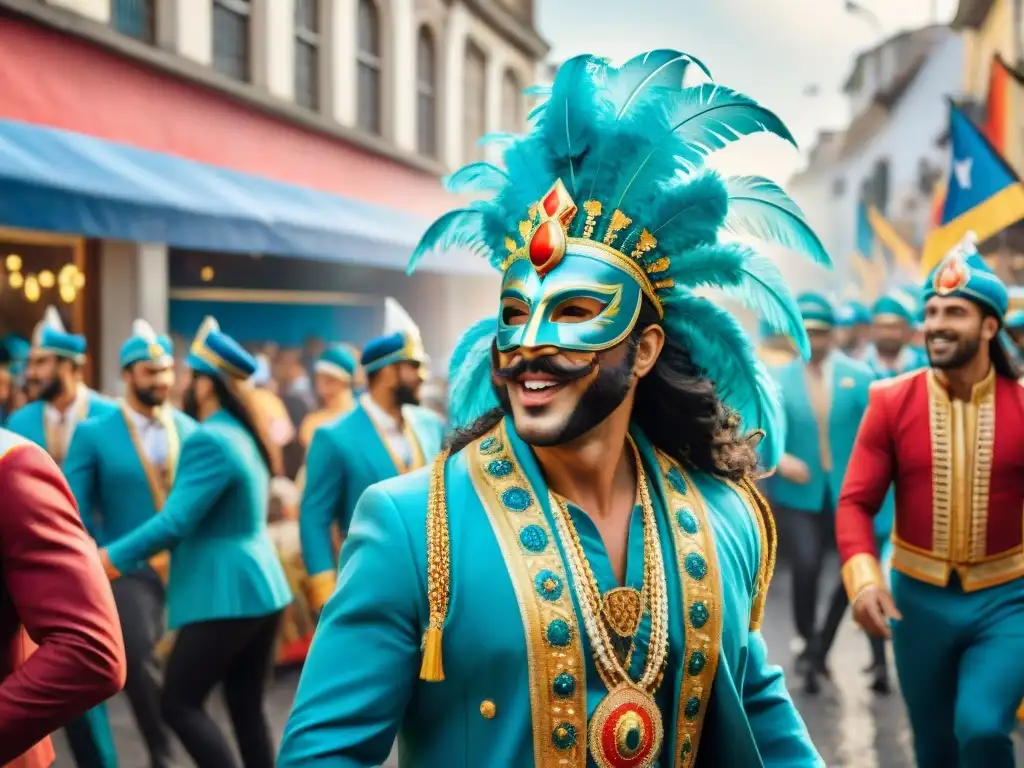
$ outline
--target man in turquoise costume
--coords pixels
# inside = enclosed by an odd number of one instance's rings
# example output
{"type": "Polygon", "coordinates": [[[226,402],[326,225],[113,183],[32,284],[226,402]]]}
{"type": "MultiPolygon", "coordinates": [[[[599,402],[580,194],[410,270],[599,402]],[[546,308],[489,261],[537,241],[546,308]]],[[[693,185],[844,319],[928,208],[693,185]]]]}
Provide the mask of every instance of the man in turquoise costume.
{"type": "MultiPolygon", "coordinates": [[[[43,318],[35,327],[25,367],[25,388],[30,401],[8,418],[7,428],[44,448],[58,464],[62,465],[77,427],[89,419],[118,411],[117,404],[88,388],[81,381],[81,370],[86,358],[87,346],[84,336],[67,332],[57,309],[51,306],[45,310],[43,318]]],[[[76,764],[81,768],[116,768],[117,763],[114,743],[105,708],[102,704],[67,726],[65,730],[76,764]]]]}
{"type": "Polygon", "coordinates": [[[912,344],[915,326],[918,319],[918,307],[912,296],[905,291],[893,290],[877,299],[872,308],[872,346],[865,359],[878,378],[891,378],[927,365],[926,359],[912,344]]]}
{"type": "Polygon", "coordinates": [[[869,353],[871,340],[871,312],[863,302],[856,300],[846,300],[841,306],[836,316],[837,344],[839,350],[855,360],[864,361],[869,353]]]}
{"type": "Polygon", "coordinates": [[[828,258],[793,203],[774,183],[757,177],[724,178],[702,166],[705,155],[739,136],[763,130],[792,139],[778,118],[746,97],[712,83],[683,87],[685,70],[705,68],[686,54],[664,50],[638,56],[617,69],[594,57],[579,56],[563,64],[530,133],[507,144],[503,167],[475,162],[449,180],[454,189],[487,191],[489,197],[448,214],[429,228],[412,259],[434,248],[468,247],[486,256],[503,273],[499,314],[472,327],[453,354],[451,413],[458,433],[430,469],[375,485],[360,498],[342,554],[337,589],[321,617],[279,753],[279,768],[326,768],[381,765],[398,735],[402,765],[430,768],[457,766],[625,767],[678,766],[823,766],[776,668],[769,665],[759,627],[775,549],[771,516],[754,487],[759,447],[769,467],[778,455],[778,412],[772,384],[737,319],[693,289],[711,285],[743,300],[808,351],[798,310],[776,267],[747,245],[718,239],[722,229],[779,239],[827,264],[828,258]]]}
{"type": "Polygon", "coordinates": [[[352,412],[316,430],[306,460],[305,484],[300,505],[300,534],[302,551],[307,573],[307,596],[312,610],[319,611],[335,589],[337,565],[334,527],[342,537],[347,534],[356,503],[365,490],[373,484],[420,468],[428,464],[440,450],[445,428],[440,418],[427,409],[419,406],[419,392],[425,378],[427,359],[418,329],[409,328],[371,340],[365,346],[360,361],[368,379],[368,389],[352,412]]]}
{"type": "MultiPolygon", "coordinates": [[[[126,396],[118,409],[85,421],[75,432],[63,469],[88,531],[101,547],[129,533],[160,512],[174,481],[181,444],[196,426],[194,420],[166,404],[175,380],[172,340],[156,334],[147,322],[137,319],[119,354],[126,396]]],[[[165,631],[165,585],[168,557],[166,551],[112,583],[125,641],[128,670],[125,691],[147,749],[151,768],[168,768],[172,759],[169,735],[160,714],[160,678],[153,652],[165,631]]]]}
{"type": "MultiPolygon", "coordinates": [[[[819,676],[827,675],[826,658],[848,603],[841,582],[831,596],[823,624],[818,622],[819,591],[826,554],[834,547],[834,513],[858,429],[868,400],[868,389],[875,376],[869,367],[837,350],[835,337],[836,315],[829,300],[818,293],[804,293],[797,299],[810,344],[810,361],[797,360],[784,367],[771,369],[782,393],[786,440],[785,451],[775,475],[768,481],[767,490],[773,503],[792,568],[793,611],[796,628],[805,646],[797,658],[797,670],[804,675],[806,692],[814,694],[819,690],[819,676]]],[[[888,691],[884,645],[876,643],[872,647],[876,689],[888,691]]]]}

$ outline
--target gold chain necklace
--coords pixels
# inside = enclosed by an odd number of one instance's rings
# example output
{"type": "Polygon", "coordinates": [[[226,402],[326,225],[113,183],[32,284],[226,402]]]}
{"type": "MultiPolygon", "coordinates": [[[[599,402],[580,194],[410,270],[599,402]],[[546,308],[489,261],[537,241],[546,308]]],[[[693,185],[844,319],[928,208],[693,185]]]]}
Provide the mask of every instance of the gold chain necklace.
{"type": "Polygon", "coordinates": [[[613,768],[626,760],[635,768],[648,768],[654,765],[660,753],[663,741],[662,717],[653,696],[661,682],[668,656],[668,614],[667,581],[655,516],[639,451],[630,437],[629,443],[635,457],[637,482],[643,517],[644,539],[644,588],[649,593],[651,608],[651,630],[644,670],[639,681],[633,681],[626,666],[617,656],[607,625],[601,618],[602,604],[601,593],[564,499],[550,492],[556,527],[565,546],[567,565],[576,589],[584,626],[591,643],[598,672],[609,693],[599,704],[590,721],[589,738],[591,753],[599,768],[613,768]]]}

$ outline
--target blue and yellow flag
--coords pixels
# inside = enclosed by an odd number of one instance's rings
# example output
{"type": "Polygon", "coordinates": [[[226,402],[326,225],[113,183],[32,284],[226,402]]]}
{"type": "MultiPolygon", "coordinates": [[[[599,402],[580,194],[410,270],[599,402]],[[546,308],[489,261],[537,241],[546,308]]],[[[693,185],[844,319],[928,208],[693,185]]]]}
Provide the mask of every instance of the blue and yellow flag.
{"type": "Polygon", "coordinates": [[[916,248],[906,240],[902,236],[895,227],[875,206],[871,206],[868,211],[869,223],[875,235],[893,258],[895,264],[911,276],[916,275],[919,258],[916,248]]]}
{"type": "Polygon", "coordinates": [[[981,243],[1024,217],[1024,187],[1010,166],[977,126],[951,103],[950,109],[951,164],[940,226],[929,234],[925,245],[921,267],[926,276],[948,252],[961,241],[966,232],[973,231],[981,243]]]}
{"type": "Polygon", "coordinates": [[[875,245],[875,232],[871,224],[868,205],[861,200],[857,205],[855,224],[855,251],[852,257],[852,264],[858,276],[861,288],[860,294],[863,299],[869,302],[876,298],[886,280],[888,271],[883,259],[874,257],[875,245]]]}

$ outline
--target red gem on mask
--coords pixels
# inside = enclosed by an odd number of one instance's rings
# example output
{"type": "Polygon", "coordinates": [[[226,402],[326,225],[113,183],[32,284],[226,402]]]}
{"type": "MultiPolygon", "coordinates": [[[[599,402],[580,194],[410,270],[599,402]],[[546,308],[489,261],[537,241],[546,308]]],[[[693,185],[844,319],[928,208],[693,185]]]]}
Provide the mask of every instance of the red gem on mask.
{"type": "Polygon", "coordinates": [[[532,263],[539,273],[543,273],[553,268],[560,260],[565,251],[566,239],[564,230],[559,222],[555,220],[549,220],[542,223],[535,231],[529,243],[529,257],[532,263]]]}
{"type": "Polygon", "coordinates": [[[562,207],[562,197],[561,190],[557,184],[552,187],[542,200],[543,208],[548,217],[554,218],[560,211],[562,207]]]}

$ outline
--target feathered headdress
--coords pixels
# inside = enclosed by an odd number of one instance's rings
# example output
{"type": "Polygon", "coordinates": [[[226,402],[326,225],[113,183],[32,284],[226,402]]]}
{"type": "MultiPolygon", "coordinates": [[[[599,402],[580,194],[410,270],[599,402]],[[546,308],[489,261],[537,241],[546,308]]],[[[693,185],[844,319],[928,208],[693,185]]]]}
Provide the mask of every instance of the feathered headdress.
{"type": "MultiPolygon", "coordinates": [[[[530,258],[542,275],[546,258],[568,243],[595,243],[620,258],[662,316],[666,332],[688,348],[695,362],[714,382],[720,399],[740,414],[745,428],[766,430],[761,457],[773,466],[781,448],[775,440],[778,411],[773,383],[755,356],[746,333],[730,313],[696,292],[700,288],[716,288],[756,311],[768,325],[795,340],[806,356],[807,342],[799,311],[775,264],[745,244],[721,239],[720,234],[745,235],[785,246],[827,266],[830,258],[792,200],[771,180],[754,176],[723,177],[703,166],[706,156],[744,135],[766,131],[796,144],[779,118],[749,98],[712,82],[684,86],[686,71],[696,66],[710,80],[708,69],[691,56],[671,49],[640,54],[618,68],[590,55],[577,56],[563,64],[550,88],[533,88],[530,93],[548,98],[532,112],[529,134],[484,137],[504,144],[503,167],[487,162],[470,163],[447,179],[452,191],[485,193],[490,197],[445,214],[427,230],[412,257],[409,270],[432,248],[469,248],[503,271],[520,258],[530,258]]],[[[466,380],[488,389],[490,356],[469,354],[477,366],[462,365],[451,391],[467,390],[466,380]]],[[[463,412],[457,401],[452,423],[467,424],[480,413],[463,412]]],[[[473,348],[482,346],[479,326],[474,327],[473,348]]],[[[478,409],[484,398],[471,399],[478,409]]]]}

